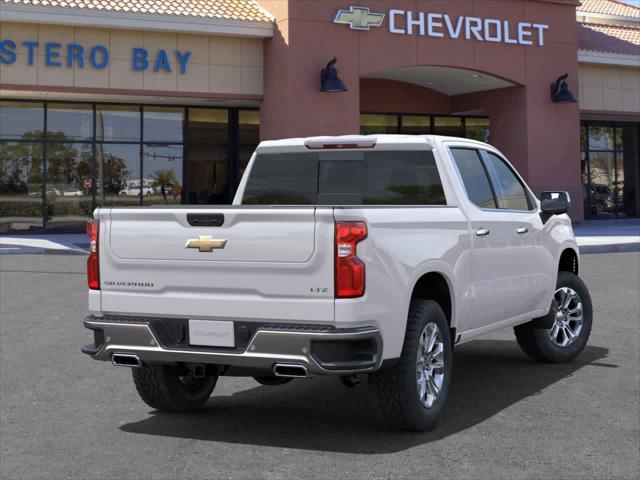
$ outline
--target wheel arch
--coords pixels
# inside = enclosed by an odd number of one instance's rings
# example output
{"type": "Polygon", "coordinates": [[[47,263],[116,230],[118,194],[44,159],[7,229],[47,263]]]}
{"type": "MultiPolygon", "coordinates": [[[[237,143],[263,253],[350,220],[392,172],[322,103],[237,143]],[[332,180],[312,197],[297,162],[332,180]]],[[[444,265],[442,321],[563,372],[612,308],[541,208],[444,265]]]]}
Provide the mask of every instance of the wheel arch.
{"type": "Polygon", "coordinates": [[[579,275],[579,255],[576,249],[570,246],[563,248],[560,255],[558,262],[557,272],[564,271],[576,274],[574,275],[579,275]]]}
{"type": "Polygon", "coordinates": [[[455,324],[454,320],[455,306],[453,288],[448,276],[439,271],[430,271],[421,275],[414,283],[411,295],[410,300],[417,299],[434,300],[440,305],[444,312],[450,327],[454,328],[455,324]]]}

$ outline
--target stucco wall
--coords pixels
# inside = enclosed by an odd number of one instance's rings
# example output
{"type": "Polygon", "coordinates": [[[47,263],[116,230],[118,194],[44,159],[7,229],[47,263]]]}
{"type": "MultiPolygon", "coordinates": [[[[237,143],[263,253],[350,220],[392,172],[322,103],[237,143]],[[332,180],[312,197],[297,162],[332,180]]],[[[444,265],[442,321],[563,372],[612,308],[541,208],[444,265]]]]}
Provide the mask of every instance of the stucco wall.
{"type": "Polygon", "coordinates": [[[0,83],[4,85],[31,85],[35,86],[154,91],[170,92],[261,95],[263,88],[263,44],[261,39],[122,30],[114,30],[0,22],[0,39],[9,39],[17,44],[17,58],[14,64],[0,64],[0,83]],[[86,60],[83,69],[76,64],[72,67],[67,67],[67,44],[81,44],[87,50],[94,45],[103,45],[109,48],[109,65],[102,69],[93,68],[86,60]],[[132,50],[135,46],[148,50],[150,65],[146,71],[135,71],[132,67],[132,50]],[[58,61],[62,63],[60,67],[46,66],[44,45],[48,41],[62,44],[58,61]],[[166,51],[172,71],[153,71],[153,60],[162,48],[166,51]],[[180,73],[175,55],[175,50],[192,52],[185,73],[180,73]],[[25,41],[36,41],[40,44],[36,50],[37,58],[32,65],[28,65],[28,51],[21,43],[25,41]]]}
{"type": "Polygon", "coordinates": [[[415,85],[391,80],[377,79],[367,79],[360,79],[360,112],[371,112],[378,113],[387,112],[391,113],[444,114],[451,114],[451,97],[429,89],[415,85]]]}
{"type": "Polygon", "coordinates": [[[627,112],[637,114],[640,110],[640,69],[603,65],[581,64],[579,70],[580,93],[579,100],[581,110],[589,111],[616,112],[627,112]]]}

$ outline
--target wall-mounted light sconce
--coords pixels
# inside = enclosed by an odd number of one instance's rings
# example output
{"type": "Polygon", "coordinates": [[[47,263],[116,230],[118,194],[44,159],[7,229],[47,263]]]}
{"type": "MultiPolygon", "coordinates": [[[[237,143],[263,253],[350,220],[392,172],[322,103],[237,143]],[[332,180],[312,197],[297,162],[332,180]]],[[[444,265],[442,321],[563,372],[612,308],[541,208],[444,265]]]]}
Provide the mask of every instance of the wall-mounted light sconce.
{"type": "Polygon", "coordinates": [[[551,99],[553,103],[578,103],[573,93],[569,89],[566,79],[568,78],[568,74],[564,74],[555,82],[551,84],[551,99]]]}
{"type": "Polygon", "coordinates": [[[321,72],[321,92],[346,92],[347,88],[342,81],[338,76],[337,68],[336,70],[335,65],[336,61],[337,63],[337,58],[334,57],[326,66],[321,72]]]}

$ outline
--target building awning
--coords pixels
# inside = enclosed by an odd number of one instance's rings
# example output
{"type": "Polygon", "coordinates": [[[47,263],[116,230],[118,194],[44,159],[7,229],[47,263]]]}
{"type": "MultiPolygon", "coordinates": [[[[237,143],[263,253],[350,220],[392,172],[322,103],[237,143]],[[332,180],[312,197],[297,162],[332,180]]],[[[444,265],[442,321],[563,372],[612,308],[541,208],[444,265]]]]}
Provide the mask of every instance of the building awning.
{"type": "Polygon", "coordinates": [[[0,0],[3,21],[42,23],[109,28],[122,28],[229,35],[260,37],[272,37],[274,28],[274,18],[254,0],[62,0],[0,0]]]}

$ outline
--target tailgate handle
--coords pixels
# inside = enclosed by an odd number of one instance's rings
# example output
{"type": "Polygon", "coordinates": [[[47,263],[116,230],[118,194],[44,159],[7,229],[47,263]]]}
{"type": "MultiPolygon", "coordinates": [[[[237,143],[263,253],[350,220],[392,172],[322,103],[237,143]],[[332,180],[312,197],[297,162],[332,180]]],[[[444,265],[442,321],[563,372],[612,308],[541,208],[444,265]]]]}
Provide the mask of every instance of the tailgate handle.
{"type": "Polygon", "coordinates": [[[190,225],[196,227],[218,227],[223,225],[224,221],[224,215],[220,213],[216,214],[207,214],[187,213],[187,220],[190,225]]]}

